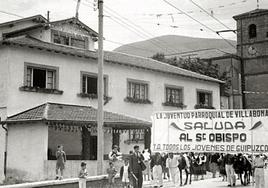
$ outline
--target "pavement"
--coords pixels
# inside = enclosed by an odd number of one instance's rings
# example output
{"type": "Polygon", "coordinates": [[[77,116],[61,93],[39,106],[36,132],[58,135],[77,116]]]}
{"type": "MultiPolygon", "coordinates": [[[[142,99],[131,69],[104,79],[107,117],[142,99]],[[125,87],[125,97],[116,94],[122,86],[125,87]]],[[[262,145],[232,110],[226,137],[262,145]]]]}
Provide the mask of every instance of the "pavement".
{"type": "MultiPolygon", "coordinates": [[[[224,188],[224,187],[228,188],[228,184],[226,181],[222,181],[222,179],[221,177],[217,178],[211,178],[212,176],[212,174],[208,172],[204,180],[193,181],[191,185],[180,186],[178,182],[175,187],[171,181],[164,180],[164,188],[177,188],[181,187],[182,188],[224,188]]],[[[253,183],[248,184],[250,185],[245,186],[241,185],[240,179],[239,181],[237,178],[236,183],[236,188],[254,188],[253,183]]],[[[268,169],[267,167],[264,171],[265,186],[262,188],[268,188],[268,169]]],[[[153,188],[153,186],[152,182],[148,181],[145,181],[143,185],[144,188],[153,188]]],[[[183,175],[183,183],[185,179],[185,175],[183,175]]],[[[218,177],[219,175],[217,174],[216,176],[218,177]]],[[[192,180],[193,180],[193,176],[192,175],[192,180]]],[[[251,180],[252,182],[252,178],[251,176],[251,180]]]]}
{"type": "MultiPolygon", "coordinates": [[[[213,178],[202,180],[197,181],[193,181],[191,185],[179,186],[179,182],[175,187],[172,182],[168,181],[164,181],[164,188],[177,188],[181,187],[186,188],[222,188],[226,187],[227,188],[228,183],[226,181],[222,181],[222,178],[213,178]]],[[[247,186],[242,186],[239,179],[238,181],[237,179],[237,185],[234,187],[239,188],[243,188],[241,187],[248,188],[252,188],[254,187],[251,182],[251,184],[247,186]]],[[[146,188],[153,188],[152,184],[149,182],[145,182],[143,187],[146,188]]]]}

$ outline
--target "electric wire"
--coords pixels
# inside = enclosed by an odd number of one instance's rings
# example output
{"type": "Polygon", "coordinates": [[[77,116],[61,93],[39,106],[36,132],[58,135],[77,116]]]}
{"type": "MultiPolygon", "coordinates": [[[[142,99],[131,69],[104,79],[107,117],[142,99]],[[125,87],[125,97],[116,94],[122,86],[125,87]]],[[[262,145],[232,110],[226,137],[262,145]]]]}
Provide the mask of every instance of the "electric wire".
{"type": "Polygon", "coordinates": [[[169,47],[169,46],[165,41],[155,38],[156,37],[144,29],[140,26],[136,24],[127,18],[122,16],[115,11],[108,7],[104,5],[104,8],[110,12],[111,15],[111,11],[112,12],[121,18],[120,20],[124,19],[124,20],[128,21],[126,22],[129,26],[131,24],[134,25],[130,27],[137,28],[138,30],[142,30],[140,32],[144,34],[147,37],[153,38],[150,40],[153,40],[155,42],[159,42],[161,43],[163,47],[165,47],[170,50],[174,52],[177,52],[177,50],[172,49],[174,48],[169,47]],[[129,21],[130,24],[128,24],[129,21]],[[166,45],[163,45],[164,44],[166,45]]]}
{"type": "Polygon", "coordinates": [[[214,30],[209,27],[193,17],[180,9],[179,8],[168,1],[167,0],[163,0],[163,1],[172,7],[178,10],[184,14],[191,19],[195,21],[209,30],[216,34],[220,37],[227,43],[231,46],[236,49],[236,46],[235,46],[230,42],[220,35],[214,30]]]}
{"type": "Polygon", "coordinates": [[[226,28],[230,30],[234,30],[232,29],[225,24],[217,18],[214,16],[213,16],[202,7],[198,4],[192,0],[188,0],[203,11],[208,15],[218,22],[226,28]]]}

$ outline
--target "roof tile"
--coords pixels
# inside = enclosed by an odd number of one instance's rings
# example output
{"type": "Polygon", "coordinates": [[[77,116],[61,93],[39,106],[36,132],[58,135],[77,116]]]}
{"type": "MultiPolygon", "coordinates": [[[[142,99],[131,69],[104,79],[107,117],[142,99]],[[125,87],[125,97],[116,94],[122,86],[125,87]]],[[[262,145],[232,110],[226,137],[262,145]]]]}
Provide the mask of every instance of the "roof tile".
{"type": "MultiPolygon", "coordinates": [[[[115,63],[123,65],[133,66],[137,67],[170,74],[197,79],[213,82],[220,83],[224,83],[223,81],[207,76],[177,67],[148,58],[140,57],[117,52],[105,51],[104,56],[105,61],[109,63],[115,63]]],[[[21,36],[14,38],[8,38],[1,42],[3,44],[12,44],[25,46],[52,51],[65,53],[78,56],[89,58],[97,59],[98,56],[96,51],[91,51],[68,46],[45,42],[28,36],[21,36]]]]}
{"type": "MultiPolygon", "coordinates": [[[[6,123],[19,122],[36,121],[41,120],[65,122],[67,121],[76,122],[97,122],[97,109],[87,106],[72,105],[55,103],[46,103],[39,106],[30,109],[20,113],[7,118],[6,123]]],[[[104,111],[104,123],[108,125],[113,123],[139,125],[150,126],[151,124],[150,122],[146,121],[120,114],[104,111]]]]}

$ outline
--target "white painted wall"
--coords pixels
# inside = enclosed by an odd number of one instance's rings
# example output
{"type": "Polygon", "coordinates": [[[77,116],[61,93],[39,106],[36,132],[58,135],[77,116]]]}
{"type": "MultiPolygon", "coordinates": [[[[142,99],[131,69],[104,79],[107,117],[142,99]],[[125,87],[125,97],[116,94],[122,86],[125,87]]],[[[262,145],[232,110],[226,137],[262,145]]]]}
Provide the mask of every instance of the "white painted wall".
{"type": "MultiPolygon", "coordinates": [[[[49,101],[50,102],[65,103],[81,105],[91,105],[95,107],[97,106],[97,100],[90,100],[86,98],[81,98],[76,95],[80,92],[80,72],[83,71],[97,73],[97,66],[96,61],[80,58],[76,58],[69,56],[45,52],[46,51],[32,50],[25,48],[12,48],[12,58],[9,59],[9,70],[10,76],[8,92],[8,115],[11,115],[33,107],[49,101]],[[19,91],[19,87],[23,86],[24,72],[24,62],[53,66],[59,67],[59,89],[65,92],[61,95],[57,95],[19,91]]],[[[104,106],[105,110],[124,114],[138,118],[149,120],[153,111],[166,110],[176,110],[179,108],[170,107],[166,107],[162,105],[164,101],[165,84],[180,86],[184,88],[184,102],[187,107],[186,109],[193,109],[195,104],[197,103],[197,89],[201,89],[208,90],[213,92],[213,106],[219,109],[220,107],[220,101],[219,84],[211,82],[209,82],[161,73],[108,63],[105,63],[104,68],[104,74],[108,75],[108,95],[112,97],[112,100],[104,106]],[[127,94],[127,78],[147,81],[149,84],[149,99],[154,103],[150,104],[140,104],[128,103],[123,100],[127,94]]]]}
{"type": "MultiPolygon", "coordinates": [[[[8,66],[4,67],[8,77],[5,82],[9,87],[5,89],[7,98],[6,103],[8,116],[15,114],[44,103],[49,102],[63,103],[81,105],[91,105],[97,108],[97,100],[89,100],[77,96],[80,91],[80,71],[97,73],[97,62],[93,60],[51,53],[45,51],[35,50],[27,48],[21,48],[9,47],[10,51],[8,59],[8,66]],[[20,91],[18,87],[23,86],[24,78],[24,62],[59,67],[59,89],[64,91],[63,95],[58,95],[30,92],[20,91]]],[[[150,116],[154,111],[165,110],[178,110],[178,108],[170,107],[166,107],[162,105],[164,101],[165,84],[179,86],[184,88],[184,104],[187,105],[187,109],[193,109],[197,102],[196,89],[210,90],[213,94],[213,106],[220,109],[220,101],[219,84],[205,81],[177,76],[124,66],[108,63],[104,63],[104,74],[108,75],[108,95],[112,97],[112,100],[104,106],[104,110],[115,112],[150,121],[150,116]],[[149,99],[154,103],[150,104],[138,104],[128,103],[123,100],[127,94],[127,78],[141,80],[149,82],[149,99]]],[[[40,125],[24,126],[26,125],[17,125],[9,128],[8,149],[8,168],[13,169],[28,169],[35,174],[25,173],[26,178],[33,177],[38,178],[42,172],[42,162],[46,158],[47,146],[47,134],[48,130],[40,125]],[[32,146],[30,150],[24,148],[30,145],[32,146]],[[32,141],[24,138],[32,138],[32,141]],[[39,149],[38,145],[42,145],[39,149]]],[[[120,145],[122,153],[127,153],[132,149],[134,144],[127,145],[123,144],[127,136],[122,135],[120,138],[120,145]]],[[[112,144],[112,134],[105,134],[105,153],[110,153],[112,144]]]]}
{"type": "MultiPolygon", "coordinates": [[[[8,59],[8,49],[4,48],[0,48],[0,116],[1,120],[5,120],[7,116],[7,91],[8,73],[8,63],[7,65],[8,59]]],[[[6,133],[4,129],[3,129],[0,124],[0,184],[4,179],[4,155],[5,149],[6,133]]]]}
{"type": "Polygon", "coordinates": [[[14,176],[19,178],[17,179],[30,180],[38,180],[43,179],[44,166],[44,162],[47,158],[48,131],[48,127],[43,124],[33,123],[35,124],[27,124],[29,125],[21,124],[8,126],[8,134],[7,165],[8,167],[7,172],[7,176],[14,176]]]}

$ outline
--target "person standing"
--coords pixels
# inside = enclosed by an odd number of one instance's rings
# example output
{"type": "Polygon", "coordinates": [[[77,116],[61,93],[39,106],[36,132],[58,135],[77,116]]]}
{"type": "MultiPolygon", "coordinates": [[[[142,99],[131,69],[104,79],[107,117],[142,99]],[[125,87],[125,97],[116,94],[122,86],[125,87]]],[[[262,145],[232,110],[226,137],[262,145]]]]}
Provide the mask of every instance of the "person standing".
{"type": "Polygon", "coordinates": [[[114,188],[115,180],[115,176],[117,172],[112,161],[110,161],[109,164],[109,168],[107,170],[108,178],[109,188],[114,188]]]}
{"type": "Polygon", "coordinates": [[[146,168],[143,172],[144,180],[146,180],[146,176],[148,177],[147,180],[150,181],[151,179],[151,173],[150,162],[151,158],[150,153],[148,149],[146,149],[142,152],[143,158],[144,156],[144,161],[146,168]]]}
{"type": "Polygon", "coordinates": [[[120,171],[120,177],[122,182],[123,188],[129,188],[130,184],[129,178],[130,174],[129,164],[128,159],[125,159],[124,164],[121,168],[120,171]]]}
{"type": "Polygon", "coordinates": [[[122,155],[119,151],[119,147],[117,145],[113,145],[112,150],[109,154],[108,157],[109,155],[109,160],[113,162],[120,160],[121,160],[122,156],[122,155]]]}
{"type": "Polygon", "coordinates": [[[66,159],[66,155],[64,151],[63,152],[63,147],[64,146],[60,145],[57,147],[56,156],[56,161],[57,159],[56,166],[56,180],[62,180],[63,178],[64,171],[65,167],[66,159]],[[60,170],[60,177],[58,171],[60,170]]]}
{"type": "Polygon", "coordinates": [[[199,156],[199,160],[200,170],[201,176],[201,180],[204,180],[204,175],[206,175],[206,166],[207,158],[205,154],[203,153],[202,152],[199,156]]]}
{"type": "Polygon", "coordinates": [[[161,188],[162,186],[163,188],[163,184],[162,169],[162,163],[163,161],[161,156],[159,152],[156,152],[154,156],[152,158],[151,163],[151,167],[153,171],[153,183],[156,188],[159,184],[161,188]]]}
{"type": "Polygon", "coordinates": [[[227,153],[224,159],[225,168],[227,177],[228,185],[229,187],[234,186],[235,186],[235,178],[233,165],[234,163],[234,157],[233,155],[228,153],[228,155],[227,153]]]}
{"type": "Polygon", "coordinates": [[[221,152],[220,157],[218,160],[219,168],[220,177],[221,175],[223,179],[222,180],[222,181],[226,181],[227,179],[226,175],[226,171],[224,161],[225,155],[226,154],[222,153],[221,152]]]}
{"type": "Polygon", "coordinates": [[[168,157],[168,154],[164,153],[163,152],[161,156],[162,158],[162,169],[163,177],[164,179],[168,179],[169,181],[170,178],[169,171],[166,165],[166,161],[168,157]]]}
{"type": "Polygon", "coordinates": [[[85,162],[81,162],[81,169],[79,173],[79,188],[86,188],[86,178],[88,175],[87,169],[86,168],[86,164],[85,162]]]}
{"type": "Polygon", "coordinates": [[[258,153],[253,161],[253,166],[255,170],[254,174],[255,176],[255,186],[253,187],[258,188],[264,188],[264,167],[265,163],[264,162],[264,158],[261,158],[261,157],[258,153]]]}
{"type": "Polygon", "coordinates": [[[218,164],[219,154],[217,153],[215,153],[211,155],[210,162],[210,170],[212,173],[212,178],[215,178],[216,177],[216,173],[218,169],[218,164]]]}
{"type": "Polygon", "coordinates": [[[176,157],[174,157],[173,153],[169,153],[166,163],[166,167],[169,169],[169,173],[171,177],[172,181],[175,187],[176,185],[176,176],[178,172],[178,168],[177,168],[179,164],[178,163],[178,158],[176,157]]]}
{"type": "Polygon", "coordinates": [[[134,188],[142,188],[143,181],[142,170],[141,163],[143,163],[144,158],[140,152],[139,151],[139,146],[137,145],[134,146],[134,151],[132,155],[131,154],[129,163],[130,171],[133,180],[134,188]]]}

